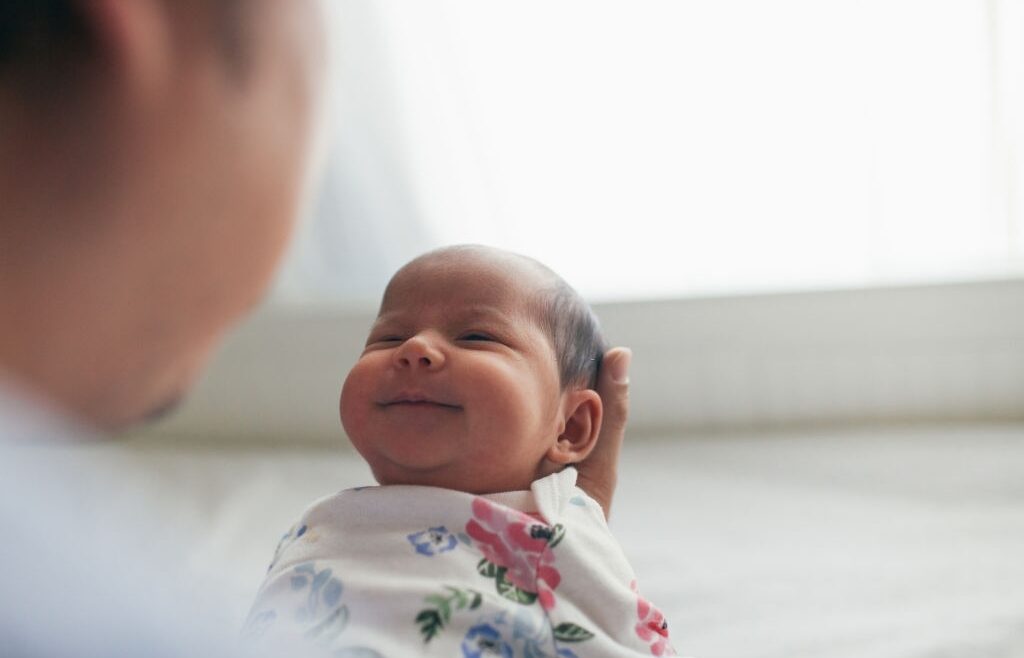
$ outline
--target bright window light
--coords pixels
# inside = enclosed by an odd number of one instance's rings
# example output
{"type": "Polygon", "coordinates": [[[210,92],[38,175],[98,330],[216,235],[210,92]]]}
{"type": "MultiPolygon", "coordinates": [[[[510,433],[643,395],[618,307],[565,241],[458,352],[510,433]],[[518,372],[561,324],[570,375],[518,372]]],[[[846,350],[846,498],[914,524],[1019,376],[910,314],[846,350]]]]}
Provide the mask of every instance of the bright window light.
{"type": "Polygon", "coordinates": [[[396,265],[435,245],[481,241],[532,255],[549,264],[592,299],[617,299],[857,286],[1012,275],[1023,272],[1021,147],[1024,143],[1024,13],[1014,0],[810,0],[683,2],[675,0],[637,2],[444,0],[428,3],[336,3],[339,52],[336,143],[315,217],[304,229],[278,289],[281,299],[373,298],[396,265]]]}

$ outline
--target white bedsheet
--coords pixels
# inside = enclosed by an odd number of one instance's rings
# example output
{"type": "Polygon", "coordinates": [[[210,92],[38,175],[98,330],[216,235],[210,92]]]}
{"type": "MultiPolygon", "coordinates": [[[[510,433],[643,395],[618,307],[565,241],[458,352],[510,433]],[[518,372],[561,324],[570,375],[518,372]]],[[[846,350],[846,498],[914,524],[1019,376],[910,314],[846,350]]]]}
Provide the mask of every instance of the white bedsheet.
{"type": "MultiPolygon", "coordinates": [[[[630,440],[611,525],[634,565],[647,596],[663,608],[673,627],[673,639],[681,653],[705,657],[928,658],[1024,656],[1024,425],[818,430],[782,433],[630,440]]],[[[131,441],[89,448],[98,470],[94,486],[116,486],[133,494],[121,504],[151,507],[190,545],[178,566],[203,597],[219,597],[224,624],[240,626],[277,540],[313,499],[343,488],[371,482],[368,471],[351,451],[312,447],[217,447],[131,441]]],[[[98,514],[119,514],[116,505],[98,514]]]]}

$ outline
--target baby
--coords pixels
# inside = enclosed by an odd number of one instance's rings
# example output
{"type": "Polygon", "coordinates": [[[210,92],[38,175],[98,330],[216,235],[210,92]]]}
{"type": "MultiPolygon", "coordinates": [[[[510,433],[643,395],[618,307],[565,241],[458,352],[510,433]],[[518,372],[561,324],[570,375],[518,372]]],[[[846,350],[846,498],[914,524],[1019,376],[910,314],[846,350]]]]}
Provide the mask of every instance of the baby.
{"type": "Polygon", "coordinates": [[[345,431],[381,486],[347,490],[315,503],[281,542],[247,623],[247,634],[284,647],[300,637],[319,645],[331,656],[388,657],[430,656],[564,658],[674,655],[663,615],[638,594],[634,573],[610,533],[601,507],[576,485],[574,464],[584,460],[596,445],[603,407],[594,387],[605,343],[595,316],[581,297],[551,270],[526,257],[480,246],[457,246],[430,252],[405,265],[390,281],[364,351],[344,382],[339,409],[345,431]]]}

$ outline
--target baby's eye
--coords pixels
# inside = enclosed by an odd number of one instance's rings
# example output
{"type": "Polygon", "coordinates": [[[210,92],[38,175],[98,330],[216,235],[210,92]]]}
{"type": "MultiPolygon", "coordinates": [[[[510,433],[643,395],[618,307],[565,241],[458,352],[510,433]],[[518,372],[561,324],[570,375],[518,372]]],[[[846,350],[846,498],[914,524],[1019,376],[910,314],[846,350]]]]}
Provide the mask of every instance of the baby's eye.
{"type": "Polygon", "coordinates": [[[495,341],[496,339],[489,335],[481,332],[467,332],[459,337],[459,340],[468,341],[495,341]]]}
{"type": "Polygon", "coordinates": [[[391,343],[398,343],[403,342],[404,339],[399,336],[393,335],[385,335],[378,337],[373,337],[368,341],[368,345],[374,344],[391,343]]]}

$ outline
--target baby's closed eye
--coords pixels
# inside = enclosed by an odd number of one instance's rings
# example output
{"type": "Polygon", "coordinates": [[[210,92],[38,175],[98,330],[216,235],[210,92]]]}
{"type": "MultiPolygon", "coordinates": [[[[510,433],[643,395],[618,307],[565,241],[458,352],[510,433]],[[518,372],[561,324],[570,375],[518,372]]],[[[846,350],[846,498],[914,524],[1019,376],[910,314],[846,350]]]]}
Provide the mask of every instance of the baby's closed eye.
{"type": "Polygon", "coordinates": [[[389,334],[383,335],[371,335],[367,340],[364,347],[365,350],[370,351],[378,349],[394,348],[404,343],[406,339],[402,336],[389,334]]]}
{"type": "Polygon", "coordinates": [[[497,339],[491,335],[480,331],[472,331],[461,334],[458,338],[458,340],[467,341],[497,341],[497,339]]]}

